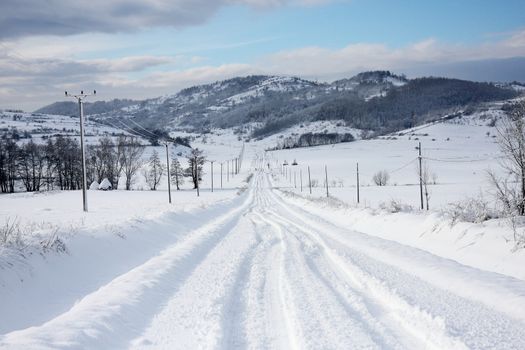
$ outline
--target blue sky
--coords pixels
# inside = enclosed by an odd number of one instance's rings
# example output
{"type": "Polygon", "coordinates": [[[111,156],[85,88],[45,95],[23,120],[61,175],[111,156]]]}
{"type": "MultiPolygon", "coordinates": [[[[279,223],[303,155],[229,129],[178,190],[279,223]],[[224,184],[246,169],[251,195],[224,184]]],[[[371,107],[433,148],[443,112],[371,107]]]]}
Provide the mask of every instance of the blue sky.
{"type": "Polygon", "coordinates": [[[191,54],[205,56],[208,64],[223,64],[235,61],[244,62],[278,51],[314,46],[337,49],[352,43],[383,43],[393,48],[399,47],[430,38],[449,43],[474,44],[495,41],[511,32],[525,28],[525,1],[500,1],[414,1],[354,0],[346,2],[339,2],[318,6],[298,6],[290,5],[262,9],[254,9],[241,4],[222,8],[204,24],[181,29],[166,27],[147,29],[140,32],[121,35],[122,40],[129,42],[130,47],[118,50],[103,51],[82,56],[88,58],[116,57],[137,54],[168,55],[191,54]]]}
{"type": "MultiPolygon", "coordinates": [[[[110,1],[94,0],[85,5],[57,0],[49,0],[44,7],[39,0],[28,0],[23,4],[16,0],[5,0],[0,5],[0,68],[5,72],[0,78],[0,109],[15,103],[27,104],[28,90],[34,98],[30,107],[56,100],[54,90],[95,87],[109,98],[119,97],[142,98],[172,93],[187,86],[235,76],[259,73],[293,75],[327,81],[348,76],[369,69],[389,69],[414,75],[446,75],[446,67],[473,61],[496,62],[517,57],[525,57],[525,1],[478,1],[352,0],[348,1],[310,0],[157,0],[110,1]]],[[[474,72],[472,78],[481,81],[485,77],[474,72]]]]}

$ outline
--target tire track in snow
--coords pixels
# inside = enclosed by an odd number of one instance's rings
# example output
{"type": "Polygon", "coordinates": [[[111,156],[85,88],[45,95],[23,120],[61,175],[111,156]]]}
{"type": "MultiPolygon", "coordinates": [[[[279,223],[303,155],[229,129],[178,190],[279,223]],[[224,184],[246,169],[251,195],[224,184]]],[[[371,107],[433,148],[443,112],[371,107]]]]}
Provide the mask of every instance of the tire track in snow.
{"type": "MultiPolygon", "coordinates": [[[[416,277],[399,270],[347,246],[348,241],[343,241],[334,237],[335,232],[344,234],[345,230],[328,222],[321,217],[306,212],[301,208],[289,205],[281,199],[276,198],[274,208],[281,213],[280,218],[289,225],[295,225],[319,243],[328,259],[333,261],[334,271],[338,270],[349,278],[357,281],[364,289],[363,295],[372,295],[385,308],[389,308],[388,304],[396,306],[391,314],[397,322],[404,325],[407,330],[427,342],[432,341],[437,348],[455,348],[459,347],[486,348],[502,347],[508,349],[521,349],[525,343],[522,336],[522,323],[490,309],[480,303],[462,298],[432,286],[416,277]],[[399,290],[404,290],[403,296],[399,294],[399,290]],[[446,346],[447,339],[453,343],[446,346]],[[294,222],[302,222],[300,227],[294,222]]],[[[353,231],[346,231],[350,235],[353,231]]]]}
{"type": "Polygon", "coordinates": [[[141,265],[116,278],[109,283],[77,302],[71,309],[40,326],[7,333],[0,338],[0,349],[82,349],[86,348],[109,349],[128,347],[129,339],[138,335],[165,300],[179,289],[197,266],[230,231],[236,224],[246,209],[253,201],[253,193],[251,189],[246,195],[246,200],[238,207],[205,224],[200,228],[188,234],[184,238],[141,265]]]}
{"type": "MultiPolygon", "coordinates": [[[[257,204],[257,194],[254,199],[235,226],[231,227],[226,237],[201,261],[178,291],[174,294],[141,335],[132,341],[132,348],[141,349],[168,349],[179,348],[190,349],[197,348],[202,349],[229,348],[241,346],[244,341],[241,333],[242,327],[242,317],[246,312],[242,298],[242,292],[248,280],[253,259],[259,249],[260,238],[253,228],[253,223],[248,219],[257,204]]],[[[252,186],[252,192],[257,192],[257,178],[252,186]]]]}
{"type": "Polygon", "coordinates": [[[379,343],[370,336],[369,330],[363,323],[359,316],[354,313],[349,313],[340,302],[338,298],[326,284],[322,283],[313,271],[309,268],[306,260],[307,254],[302,243],[290,230],[291,225],[284,225],[275,218],[271,209],[276,204],[265,194],[265,204],[259,217],[280,232],[281,236],[287,247],[284,264],[285,273],[282,277],[287,287],[284,294],[288,296],[286,304],[290,310],[283,313],[293,315],[288,322],[294,330],[295,335],[293,339],[298,343],[297,348],[346,348],[350,347],[371,348],[380,348],[379,343]]]}

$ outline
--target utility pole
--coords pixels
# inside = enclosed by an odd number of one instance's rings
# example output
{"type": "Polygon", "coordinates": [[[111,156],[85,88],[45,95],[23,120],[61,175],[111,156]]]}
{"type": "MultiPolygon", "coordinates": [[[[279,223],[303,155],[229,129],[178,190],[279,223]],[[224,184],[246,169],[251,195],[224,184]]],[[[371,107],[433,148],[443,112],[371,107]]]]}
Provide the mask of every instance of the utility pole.
{"type": "Polygon", "coordinates": [[[213,165],[214,161],[211,161],[211,192],[214,192],[214,186],[213,171],[213,165]]]}
{"type": "Polygon", "coordinates": [[[86,94],[82,91],[77,95],[69,95],[67,91],[65,91],[65,96],[74,98],[78,100],[79,107],[80,129],[81,152],[82,172],[82,184],[83,206],[83,211],[88,213],[87,190],[87,185],[86,162],[85,156],[84,133],[84,125],[83,104],[83,100],[87,97],[96,95],[96,90],[94,90],[92,94],[86,94]]]}
{"type": "Polygon", "coordinates": [[[198,168],[197,157],[195,157],[194,160],[195,166],[196,182],[197,196],[200,197],[199,184],[199,177],[198,168]]]}
{"type": "Polygon", "coordinates": [[[300,169],[300,186],[301,192],[303,192],[303,188],[302,173],[302,169],[300,169]]]}
{"type": "Polygon", "coordinates": [[[328,182],[327,171],[327,167],[325,164],[325,176],[326,188],[326,192],[328,198],[329,196],[328,182]]]}
{"type": "Polygon", "coordinates": [[[169,202],[170,204],[172,203],[171,194],[171,183],[170,185],[171,179],[170,175],[169,158],[169,147],[167,142],[166,145],[166,157],[167,171],[168,189],[169,202]]]}
{"type": "Polygon", "coordinates": [[[309,186],[310,196],[312,193],[311,179],[310,172],[310,168],[308,165],[308,178],[309,186]]]}
{"type": "Polygon", "coordinates": [[[359,205],[360,201],[360,193],[359,172],[359,164],[357,161],[356,165],[357,175],[357,188],[356,186],[357,192],[357,202],[359,205]]]}
{"type": "Polygon", "coordinates": [[[423,187],[422,168],[422,157],[421,142],[419,142],[418,149],[419,170],[419,174],[420,192],[420,198],[421,210],[425,209],[424,208],[423,191],[423,187]]]}

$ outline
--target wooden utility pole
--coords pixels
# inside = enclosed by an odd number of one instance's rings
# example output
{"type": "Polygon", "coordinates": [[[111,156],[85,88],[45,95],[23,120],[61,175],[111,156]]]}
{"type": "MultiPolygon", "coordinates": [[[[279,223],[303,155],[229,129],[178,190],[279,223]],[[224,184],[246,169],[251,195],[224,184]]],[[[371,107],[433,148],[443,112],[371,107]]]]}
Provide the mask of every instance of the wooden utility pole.
{"type": "Polygon", "coordinates": [[[300,186],[301,192],[303,192],[303,188],[302,173],[302,169],[300,169],[300,186]]]}
{"type": "Polygon", "coordinates": [[[311,177],[310,174],[310,168],[308,165],[308,178],[309,186],[310,196],[312,193],[311,177]]]}
{"type": "Polygon", "coordinates": [[[327,171],[327,167],[325,164],[325,175],[326,191],[327,197],[329,197],[328,181],[327,171]]]}
{"type": "Polygon", "coordinates": [[[197,194],[198,198],[200,196],[199,185],[199,181],[198,164],[197,162],[198,158],[196,157],[194,158],[195,166],[196,184],[197,194]]]}
{"type": "Polygon", "coordinates": [[[419,173],[420,193],[420,198],[421,210],[425,209],[424,208],[423,190],[423,186],[422,167],[422,157],[421,142],[419,142],[418,150],[419,168],[419,173]]]}
{"type": "Polygon", "coordinates": [[[79,109],[80,135],[80,148],[81,154],[82,176],[82,187],[83,209],[84,212],[88,212],[87,186],[86,154],[85,143],[84,121],[83,100],[89,96],[96,95],[96,90],[94,90],[92,94],[86,94],[82,91],[77,95],[71,95],[65,90],[65,96],[75,98],[78,102],[79,109]]]}
{"type": "Polygon", "coordinates": [[[167,142],[166,145],[166,157],[167,171],[168,189],[169,202],[170,204],[172,203],[171,194],[171,183],[170,185],[171,179],[170,175],[169,160],[169,147],[167,142]]]}
{"type": "Polygon", "coordinates": [[[357,161],[356,165],[357,183],[357,189],[356,187],[357,193],[357,203],[360,203],[360,191],[359,174],[359,165],[357,161]]]}

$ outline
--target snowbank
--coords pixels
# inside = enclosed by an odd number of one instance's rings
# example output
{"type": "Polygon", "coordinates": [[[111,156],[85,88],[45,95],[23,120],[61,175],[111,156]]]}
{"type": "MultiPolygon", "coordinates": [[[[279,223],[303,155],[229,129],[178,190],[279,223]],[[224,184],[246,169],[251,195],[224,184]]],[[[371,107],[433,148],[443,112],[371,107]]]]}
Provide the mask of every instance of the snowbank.
{"type": "Polygon", "coordinates": [[[429,252],[436,255],[454,260],[462,264],[488,271],[494,272],[520,279],[525,279],[525,249],[514,250],[513,233],[506,220],[500,219],[489,220],[483,223],[472,223],[460,222],[452,225],[452,220],[441,214],[435,212],[431,213],[390,213],[385,210],[366,208],[351,206],[332,198],[325,198],[311,199],[289,192],[279,191],[281,196],[307,210],[330,218],[333,222],[345,227],[370,235],[397,242],[429,252]]]}

